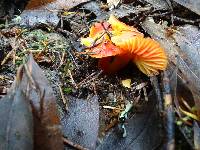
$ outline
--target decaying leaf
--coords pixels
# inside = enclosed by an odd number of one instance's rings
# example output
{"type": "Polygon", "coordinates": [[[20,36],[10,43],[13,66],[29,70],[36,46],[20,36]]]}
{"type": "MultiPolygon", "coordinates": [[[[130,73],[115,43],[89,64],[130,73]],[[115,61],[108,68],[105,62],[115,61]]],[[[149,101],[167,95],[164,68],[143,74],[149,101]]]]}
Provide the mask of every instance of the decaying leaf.
{"type": "Polygon", "coordinates": [[[62,10],[63,9],[68,10],[82,3],[89,1],[90,0],[72,0],[74,1],[68,0],[29,0],[29,1],[25,9],[20,16],[21,17],[21,21],[20,24],[28,26],[33,26],[40,23],[50,24],[57,25],[60,19],[58,18],[57,13],[58,15],[58,10],[62,10]]]}
{"type": "Polygon", "coordinates": [[[72,0],[74,1],[70,0],[29,0],[29,1],[26,7],[27,10],[32,9],[39,9],[37,8],[42,9],[40,8],[45,9],[46,7],[46,9],[50,8],[49,9],[59,10],[57,9],[69,9],[75,6],[80,4],[81,3],[87,2],[89,0],[72,0]]]}
{"type": "Polygon", "coordinates": [[[200,128],[197,122],[194,122],[194,127],[193,125],[194,131],[194,145],[196,150],[199,150],[200,148],[200,128]]]}
{"type": "Polygon", "coordinates": [[[63,116],[61,120],[63,129],[64,136],[75,144],[79,144],[83,147],[93,150],[96,148],[96,143],[98,134],[99,122],[99,107],[98,98],[95,96],[88,100],[81,99],[77,99],[72,97],[68,97],[68,103],[69,101],[68,108],[68,113],[63,116]]]}
{"type": "Polygon", "coordinates": [[[0,144],[0,150],[19,149],[23,150],[32,149],[33,147],[33,119],[29,101],[28,100],[25,96],[22,90],[18,87],[16,87],[16,89],[8,93],[5,97],[0,100],[0,144]]]}
{"type": "Polygon", "coordinates": [[[142,25],[143,27],[151,36],[159,41],[163,48],[165,48],[166,52],[171,63],[168,67],[169,70],[174,69],[173,65],[175,65],[179,71],[177,72],[179,77],[185,82],[187,82],[187,86],[191,89],[195,102],[198,107],[200,107],[200,103],[199,98],[200,93],[198,89],[200,88],[200,81],[199,77],[200,73],[199,64],[200,66],[199,56],[200,58],[199,51],[199,37],[200,33],[197,27],[189,25],[185,25],[184,27],[177,28],[171,36],[167,36],[167,32],[165,26],[160,25],[155,23],[151,18],[149,18],[145,20],[145,21],[142,25]]]}
{"type": "Polygon", "coordinates": [[[31,54],[28,58],[28,62],[21,67],[21,68],[18,72],[15,84],[19,86],[25,94],[27,98],[30,102],[31,103],[34,120],[34,148],[37,149],[45,149],[52,150],[56,149],[59,150],[63,149],[62,136],[60,129],[60,123],[56,107],[56,100],[53,94],[53,91],[48,82],[41,69],[34,60],[32,55],[31,54]]]}

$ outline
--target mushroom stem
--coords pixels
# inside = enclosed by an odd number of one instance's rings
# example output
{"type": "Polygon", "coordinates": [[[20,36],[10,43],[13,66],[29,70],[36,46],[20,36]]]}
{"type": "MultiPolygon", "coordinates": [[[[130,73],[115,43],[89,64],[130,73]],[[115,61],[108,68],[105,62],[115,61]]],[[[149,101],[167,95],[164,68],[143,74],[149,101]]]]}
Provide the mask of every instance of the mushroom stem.
{"type": "Polygon", "coordinates": [[[120,55],[108,57],[101,58],[98,63],[99,68],[101,68],[104,72],[104,73],[108,74],[112,74],[115,73],[127,65],[131,59],[130,55],[126,54],[121,54],[123,55],[120,55]]]}

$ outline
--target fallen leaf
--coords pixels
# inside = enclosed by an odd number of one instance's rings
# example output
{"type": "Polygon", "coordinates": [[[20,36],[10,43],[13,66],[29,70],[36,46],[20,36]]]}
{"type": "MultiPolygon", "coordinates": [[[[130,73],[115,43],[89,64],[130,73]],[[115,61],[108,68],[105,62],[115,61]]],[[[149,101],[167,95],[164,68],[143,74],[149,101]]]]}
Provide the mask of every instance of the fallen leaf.
{"type": "Polygon", "coordinates": [[[96,143],[98,134],[99,122],[99,107],[98,98],[95,96],[88,100],[81,99],[77,99],[72,97],[68,97],[68,103],[69,101],[68,108],[68,113],[67,113],[61,117],[64,136],[66,136],[68,140],[72,141],[74,144],[78,144],[84,147],[92,150],[96,148],[96,143]]]}
{"type": "Polygon", "coordinates": [[[48,82],[42,70],[37,64],[34,60],[32,55],[31,54],[29,55],[27,63],[21,66],[22,69],[19,69],[15,83],[15,85],[18,85],[22,90],[25,94],[28,100],[30,101],[32,108],[34,120],[34,148],[36,149],[40,149],[44,150],[46,149],[51,150],[55,150],[53,149],[59,150],[63,149],[62,134],[61,135],[60,125],[60,121],[57,113],[56,102],[55,96],[53,95],[53,91],[48,82]]]}
{"type": "Polygon", "coordinates": [[[20,23],[21,25],[32,26],[42,23],[47,24],[54,25],[56,26],[59,22],[60,18],[58,16],[58,12],[63,9],[66,10],[68,10],[82,3],[89,1],[89,0],[49,0],[29,0],[27,6],[26,4],[25,10],[21,13],[20,17],[20,23]]]}
{"type": "Polygon", "coordinates": [[[63,8],[68,9],[73,8],[73,7],[85,2],[89,1],[87,0],[29,0],[28,4],[27,4],[25,9],[28,10],[35,9],[39,9],[37,8],[42,9],[40,8],[45,9],[45,8],[48,9],[54,9],[52,10],[65,9],[63,8]]]}
{"type": "Polygon", "coordinates": [[[193,128],[194,130],[194,145],[196,150],[199,150],[200,148],[200,128],[197,122],[195,120],[193,128]]]}
{"type": "Polygon", "coordinates": [[[185,1],[181,0],[172,0],[178,3],[192,11],[198,14],[199,16],[200,14],[200,2],[196,0],[183,0],[185,1]]]}
{"type": "Polygon", "coordinates": [[[1,150],[16,149],[26,150],[29,149],[33,149],[33,119],[32,112],[30,108],[30,104],[28,100],[22,91],[19,87],[15,87],[16,89],[10,92],[4,97],[0,100],[0,144],[1,142],[0,147],[1,150]]]}

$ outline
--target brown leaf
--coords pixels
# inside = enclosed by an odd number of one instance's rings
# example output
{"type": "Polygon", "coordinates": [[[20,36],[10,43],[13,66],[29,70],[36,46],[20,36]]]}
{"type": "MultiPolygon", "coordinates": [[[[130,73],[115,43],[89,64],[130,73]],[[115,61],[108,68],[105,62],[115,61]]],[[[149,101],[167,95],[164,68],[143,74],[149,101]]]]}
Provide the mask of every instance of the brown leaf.
{"type": "Polygon", "coordinates": [[[28,59],[28,62],[24,65],[22,67],[18,72],[17,78],[15,83],[23,90],[27,97],[29,99],[32,106],[33,113],[34,119],[34,148],[38,150],[39,149],[46,150],[44,149],[52,150],[56,149],[57,150],[63,149],[62,135],[60,129],[60,122],[59,118],[57,114],[56,104],[56,100],[53,94],[53,91],[48,82],[42,70],[33,59],[32,55],[30,55],[28,59]]]}
{"type": "Polygon", "coordinates": [[[31,9],[44,8],[46,7],[50,9],[61,9],[66,8],[64,9],[69,9],[75,6],[80,4],[81,3],[87,2],[89,0],[29,0],[29,1],[26,7],[26,10],[31,9]]]}
{"type": "Polygon", "coordinates": [[[58,12],[63,9],[66,10],[70,9],[82,3],[89,1],[90,0],[29,0],[29,1],[25,9],[21,14],[20,16],[21,18],[20,23],[21,25],[32,26],[37,25],[41,23],[55,25],[55,26],[59,23],[60,19],[58,16],[58,12]]]}
{"type": "Polygon", "coordinates": [[[10,149],[19,149],[23,150],[32,149],[33,147],[33,120],[32,113],[30,108],[30,104],[28,101],[20,88],[17,88],[17,89],[8,93],[5,97],[0,100],[0,144],[1,142],[0,147],[1,150],[10,149]]]}
{"type": "Polygon", "coordinates": [[[69,109],[67,114],[63,115],[62,119],[63,131],[64,136],[75,144],[78,144],[82,146],[91,150],[95,149],[97,140],[99,125],[99,107],[98,98],[99,97],[95,96],[87,100],[83,99],[79,99],[72,97],[67,97],[68,99],[69,104],[68,105],[69,109]]]}

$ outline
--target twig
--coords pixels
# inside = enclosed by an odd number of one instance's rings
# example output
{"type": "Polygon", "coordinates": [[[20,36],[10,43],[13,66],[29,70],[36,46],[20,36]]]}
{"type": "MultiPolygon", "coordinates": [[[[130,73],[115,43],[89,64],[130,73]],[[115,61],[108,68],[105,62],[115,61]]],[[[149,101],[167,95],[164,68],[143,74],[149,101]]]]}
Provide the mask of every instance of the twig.
{"type": "Polygon", "coordinates": [[[152,86],[153,85],[157,100],[158,100],[158,108],[160,115],[163,111],[163,101],[161,95],[161,93],[157,78],[158,77],[154,76],[150,78],[151,82],[152,86]]]}
{"type": "Polygon", "coordinates": [[[14,51],[15,50],[11,50],[6,56],[1,63],[1,66],[3,66],[10,57],[14,51]]]}
{"type": "Polygon", "coordinates": [[[163,13],[155,13],[151,15],[148,15],[148,17],[163,17],[167,15],[171,14],[171,12],[165,12],[163,13]]]}
{"type": "Polygon", "coordinates": [[[86,148],[85,148],[82,146],[78,144],[76,144],[69,140],[63,137],[63,141],[65,145],[66,144],[69,145],[78,150],[90,150],[86,148]]]}
{"type": "Polygon", "coordinates": [[[95,72],[91,74],[86,78],[77,84],[77,87],[80,87],[89,82],[97,78],[103,71],[100,71],[99,73],[95,75],[95,72]]]}
{"type": "Polygon", "coordinates": [[[95,75],[95,72],[94,72],[91,74],[86,78],[77,84],[78,87],[82,86],[84,83],[95,75]]]}
{"type": "Polygon", "coordinates": [[[180,22],[194,25],[195,24],[199,24],[200,23],[200,19],[193,20],[189,20],[184,18],[176,17],[178,16],[173,16],[173,18],[175,21],[179,21],[180,22]]]}
{"type": "Polygon", "coordinates": [[[96,88],[95,83],[92,83],[93,88],[95,96],[96,95],[98,95],[97,92],[96,88]]]}
{"type": "Polygon", "coordinates": [[[123,109],[111,106],[105,106],[107,105],[103,106],[103,108],[107,109],[116,110],[120,110],[121,111],[125,109],[123,109]]]}
{"type": "Polygon", "coordinates": [[[73,78],[72,73],[71,75],[71,71],[72,70],[68,69],[68,73],[70,77],[71,81],[71,83],[75,86],[76,90],[78,87],[73,78]]]}
{"type": "Polygon", "coordinates": [[[143,87],[143,91],[145,99],[145,101],[148,101],[148,95],[146,89],[146,87],[143,87]]]}
{"type": "Polygon", "coordinates": [[[167,137],[166,146],[166,150],[174,150],[175,148],[174,131],[174,112],[172,98],[170,91],[170,88],[169,79],[166,72],[164,70],[163,77],[163,95],[165,104],[164,107],[166,114],[166,131],[167,137]]]}
{"type": "Polygon", "coordinates": [[[27,64],[24,64],[24,68],[26,72],[26,74],[28,78],[31,83],[32,88],[35,89],[36,89],[36,85],[34,79],[32,77],[31,72],[30,72],[28,67],[27,64]]]}
{"type": "MultiPolygon", "coordinates": [[[[73,62],[76,67],[77,68],[78,68],[78,64],[76,62],[74,57],[70,51],[71,50],[67,50],[67,51],[71,58],[73,62]]],[[[72,45],[72,42],[71,43],[72,45]]]]}
{"type": "Polygon", "coordinates": [[[58,69],[62,66],[65,61],[65,57],[66,53],[64,52],[63,51],[62,55],[59,66],[58,65],[58,69]]]}
{"type": "Polygon", "coordinates": [[[172,13],[171,14],[171,22],[173,26],[174,24],[174,18],[173,11],[174,13],[173,7],[171,1],[172,0],[166,0],[167,3],[172,13]]]}
{"type": "Polygon", "coordinates": [[[63,103],[65,105],[65,109],[68,110],[67,101],[64,96],[62,89],[60,85],[58,85],[60,92],[63,103]]]}

